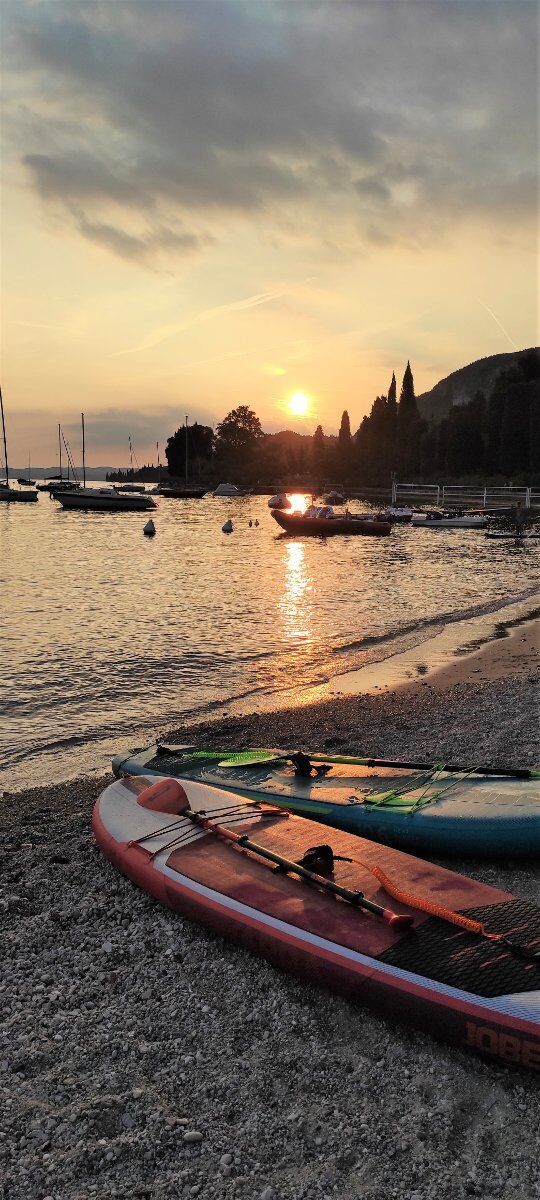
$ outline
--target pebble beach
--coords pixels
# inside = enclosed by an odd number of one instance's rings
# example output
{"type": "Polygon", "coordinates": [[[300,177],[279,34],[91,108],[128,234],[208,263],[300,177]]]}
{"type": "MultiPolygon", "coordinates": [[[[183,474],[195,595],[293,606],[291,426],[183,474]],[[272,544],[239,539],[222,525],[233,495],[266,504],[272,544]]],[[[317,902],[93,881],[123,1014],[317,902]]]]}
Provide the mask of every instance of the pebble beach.
{"type": "MultiPolygon", "coordinates": [[[[366,1008],[307,986],[162,908],[114,871],[95,846],[90,828],[91,807],[110,776],[4,794],[0,808],[4,864],[1,901],[4,968],[0,986],[2,1011],[0,1171],[6,1200],[84,1200],[88,1197],[207,1198],[211,1200],[388,1200],[527,1199],[539,1194],[539,1089],[535,1076],[491,1064],[381,1018],[366,1008]]],[[[164,713],[164,736],[200,743],[302,746],[339,752],[523,766],[538,763],[538,626],[532,622],[412,686],[330,700],[280,712],[231,717],[203,726],[167,729],[164,713]]],[[[539,899],[539,866],[531,863],[463,861],[444,864],[534,901],[539,899]]]]}

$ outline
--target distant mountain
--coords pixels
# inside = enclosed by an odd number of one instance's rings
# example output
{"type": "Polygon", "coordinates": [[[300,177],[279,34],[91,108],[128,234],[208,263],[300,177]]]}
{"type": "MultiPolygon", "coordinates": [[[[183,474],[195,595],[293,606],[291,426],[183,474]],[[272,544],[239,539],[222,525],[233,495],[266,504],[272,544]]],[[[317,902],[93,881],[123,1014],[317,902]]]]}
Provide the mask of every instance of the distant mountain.
{"type": "Polygon", "coordinates": [[[418,408],[422,417],[439,422],[456,406],[462,406],[472,399],[479,390],[488,395],[501,372],[506,371],[518,364],[520,359],[527,354],[540,354],[538,349],[532,348],[519,351],[490,356],[476,361],[454,372],[439,382],[429,391],[417,397],[418,408]]]}
{"type": "MultiPolygon", "coordinates": [[[[86,467],[86,478],[90,480],[105,480],[108,473],[118,470],[119,469],[110,466],[86,467]]],[[[58,475],[58,466],[40,467],[31,465],[30,474],[32,479],[41,480],[58,475]]],[[[22,468],[15,466],[12,467],[10,462],[9,469],[10,477],[15,478],[20,477],[22,478],[28,476],[28,464],[22,468]]],[[[76,466],[77,476],[82,480],[82,467],[76,466]]],[[[63,470],[63,476],[66,477],[66,469],[64,465],[63,470]]]]}

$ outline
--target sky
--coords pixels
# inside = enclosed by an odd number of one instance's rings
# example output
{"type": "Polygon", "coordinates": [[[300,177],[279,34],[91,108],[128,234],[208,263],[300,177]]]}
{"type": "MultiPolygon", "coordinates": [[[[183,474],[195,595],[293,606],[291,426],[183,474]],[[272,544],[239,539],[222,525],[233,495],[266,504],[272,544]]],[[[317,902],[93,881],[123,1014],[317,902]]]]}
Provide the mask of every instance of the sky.
{"type": "Polygon", "coordinates": [[[186,417],[214,425],[240,403],[254,408],[265,430],[336,431],[346,408],[354,431],[374,399],[411,360],[418,395],[469,361],[537,343],[537,12],[530,0],[358,0],[354,3],[265,0],[107,0],[4,0],[1,32],[4,84],[2,219],[2,382],[11,463],[53,464],[59,421],[76,449],[80,411],[86,412],[88,465],[127,463],[130,435],[139,461],[156,461],[156,450],[186,417]],[[288,401],[299,390],[310,399],[304,417],[291,414],[288,401]]]}

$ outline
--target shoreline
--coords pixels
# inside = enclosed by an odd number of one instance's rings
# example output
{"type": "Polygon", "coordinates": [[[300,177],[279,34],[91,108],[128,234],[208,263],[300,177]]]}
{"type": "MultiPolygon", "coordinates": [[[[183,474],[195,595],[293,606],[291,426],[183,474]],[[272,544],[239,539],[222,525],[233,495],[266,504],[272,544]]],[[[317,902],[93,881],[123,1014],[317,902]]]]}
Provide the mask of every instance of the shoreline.
{"type": "MultiPolygon", "coordinates": [[[[95,847],[89,824],[93,803],[111,775],[4,794],[0,817],[6,854],[1,905],[6,954],[2,996],[5,1017],[0,1058],[6,1136],[0,1149],[8,1200],[191,1200],[377,1200],[407,1196],[419,1200],[507,1200],[533,1194],[539,1178],[534,1151],[540,1117],[538,1082],[534,1075],[489,1063],[379,1016],[367,1007],[307,986],[162,907],[119,875],[95,847]]],[[[538,763],[538,619],[455,660],[442,670],[392,690],[332,698],[310,706],[222,719],[173,731],[170,736],[226,745],[250,743],[434,760],[491,761],[494,766],[538,763]]],[[[537,863],[462,860],[443,864],[529,900],[539,900],[540,871],[537,863]]]]}
{"type": "MultiPolygon", "coordinates": [[[[167,729],[161,740],[191,741],[205,748],[217,743],[228,749],[243,745],[306,749],[441,762],[456,760],[458,746],[461,761],[482,761],[498,767],[536,766],[540,761],[540,735],[538,718],[540,706],[540,619],[533,615],[492,640],[413,678],[363,691],[356,688],[346,695],[335,695],[315,702],[272,711],[228,716],[167,729]]],[[[358,671],[371,683],[372,666],[358,671]]],[[[417,659],[423,646],[413,651],[417,659]]]]}

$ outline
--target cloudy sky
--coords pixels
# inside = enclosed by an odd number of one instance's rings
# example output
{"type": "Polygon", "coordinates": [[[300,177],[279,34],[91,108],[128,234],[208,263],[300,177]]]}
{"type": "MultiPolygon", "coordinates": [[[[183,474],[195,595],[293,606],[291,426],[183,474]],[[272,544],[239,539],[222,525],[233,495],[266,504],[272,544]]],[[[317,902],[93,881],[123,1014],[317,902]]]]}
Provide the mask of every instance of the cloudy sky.
{"type": "Polygon", "coordinates": [[[537,6],[527,0],[359,0],[351,3],[266,0],[107,0],[4,0],[2,33],[5,88],[3,215],[3,385],[12,463],[54,461],[57,421],[72,431],[82,408],[89,422],[89,463],[126,461],[129,434],[141,459],[148,459],[184,416],[214,423],[240,402],[250,404],[266,427],[335,431],[346,407],[354,430],[375,396],[411,358],[418,393],[474,358],[535,344],[537,337],[535,235],[537,144],[536,100],[537,6]],[[311,397],[309,417],[296,419],[286,410],[290,396],[299,390],[311,397]]]}

